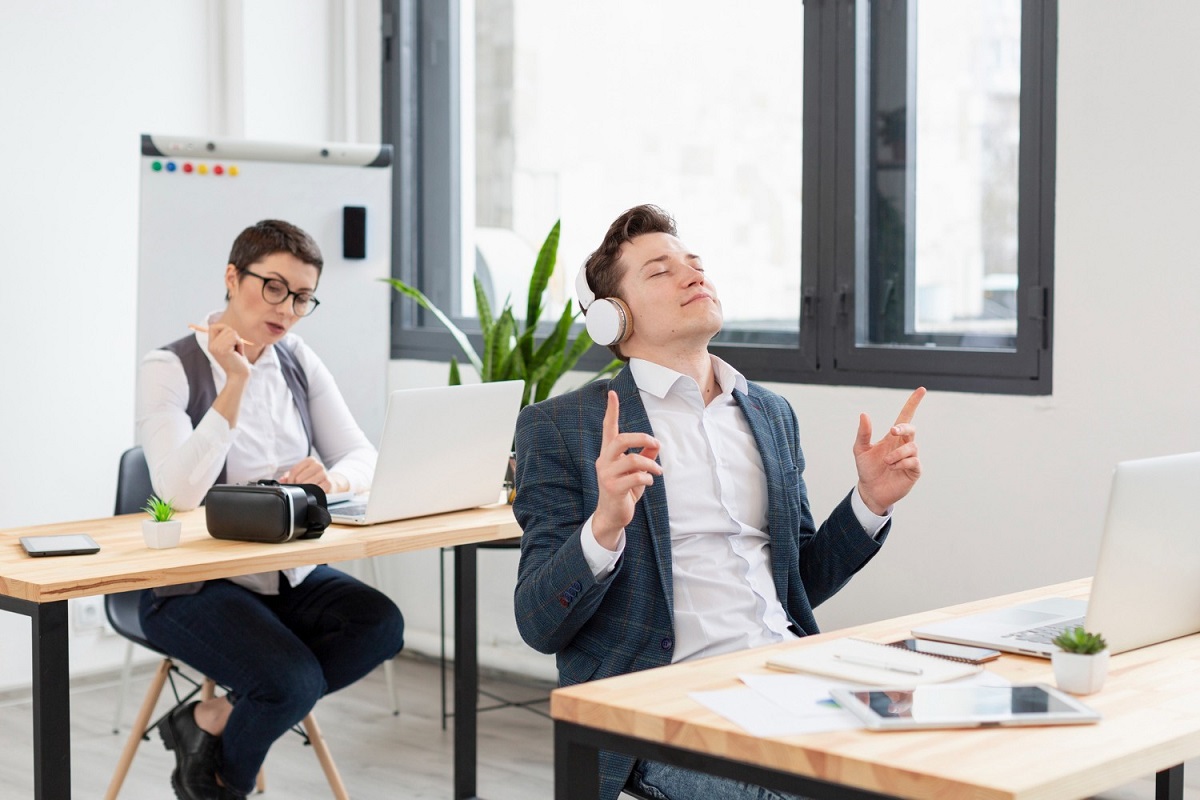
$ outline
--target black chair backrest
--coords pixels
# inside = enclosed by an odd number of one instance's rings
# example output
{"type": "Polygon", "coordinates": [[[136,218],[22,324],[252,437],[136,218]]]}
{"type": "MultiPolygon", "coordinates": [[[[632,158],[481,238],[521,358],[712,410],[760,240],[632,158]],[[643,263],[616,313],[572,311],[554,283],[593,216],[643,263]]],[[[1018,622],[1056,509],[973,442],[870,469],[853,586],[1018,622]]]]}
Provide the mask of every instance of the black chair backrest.
{"type": "Polygon", "coordinates": [[[119,515],[139,512],[154,492],[152,486],[147,463],[142,448],[138,446],[126,450],[120,458],[114,515],[119,515]]]}
{"type": "MultiPolygon", "coordinates": [[[[115,515],[134,513],[142,509],[153,492],[147,463],[141,447],[134,447],[125,451],[120,458],[115,506],[115,515]]],[[[110,623],[119,634],[157,652],[161,652],[146,640],[140,622],[138,609],[144,589],[105,595],[105,610],[110,623]]]]}

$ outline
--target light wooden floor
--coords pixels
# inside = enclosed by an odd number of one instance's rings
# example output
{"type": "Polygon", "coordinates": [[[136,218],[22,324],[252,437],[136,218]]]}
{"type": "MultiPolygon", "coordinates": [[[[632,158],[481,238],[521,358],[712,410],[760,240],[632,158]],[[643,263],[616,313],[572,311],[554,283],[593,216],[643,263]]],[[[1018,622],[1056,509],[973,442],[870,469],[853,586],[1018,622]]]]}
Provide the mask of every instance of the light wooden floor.
{"type": "MultiPolygon", "coordinates": [[[[392,716],[382,670],[377,670],[357,685],[323,699],[316,712],[344,779],[355,800],[407,800],[411,798],[448,798],[451,793],[453,719],[443,733],[440,724],[440,694],[437,663],[403,656],[394,663],[401,700],[401,715],[392,716]]],[[[479,716],[478,790],[489,800],[521,800],[553,797],[552,732],[549,720],[518,708],[485,712],[479,716]]],[[[115,706],[115,680],[77,682],[72,691],[72,779],[74,799],[102,798],[127,732],[114,737],[110,727],[115,706]]],[[[0,799],[32,798],[32,725],[29,701],[18,698],[0,702],[0,799]]],[[[300,800],[330,796],[315,756],[292,734],[275,745],[267,761],[267,791],[262,800],[300,800]]],[[[175,762],[156,735],[142,744],[120,797],[128,800],[172,799],[168,776],[175,762]]],[[[548,686],[484,675],[481,686],[514,700],[545,696],[548,686]]],[[[1104,800],[1150,800],[1155,796],[1152,776],[1104,794],[1104,800]]],[[[1200,763],[1198,759],[1186,767],[1186,799],[1200,800],[1200,763]]],[[[147,684],[146,675],[136,676],[126,703],[126,725],[135,712],[147,684]]],[[[169,707],[165,698],[159,708],[169,707]]]]}
{"type": "MultiPolygon", "coordinates": [[[[392,715],[382,668],[355,685],[321,700],[315,712],[346,785],[355,800],[450,797],[453,751],[453,718],[441,729],[438,663],[403,656],[394,663],[402,710],[399,716],[392,715]]],[[[489,800],[520,800],[553,796],[552,735],[550,721],[523,709],[500,709],[478,715],[478,789],[489,800]]],[[[81,800],[102,799],[129,728],[125,727],[118,737],[111,732],[115,704],[115,680],[72,686],[72,797],[81,800]]],[[[289,734],[276,743],[266,762],[267,790],[262,799],[298,800],[331,796],[316,757],[297,735],[289,734]]],[[[32,726],[30,702],[21,700],[0,704],[0,799],[32,798],[32,726]]],[[[121,794],[122,800],[154,800],[174,798],[168,779],[175,762],[156,733],[141,745],[121,794]]],[[[550,686],[484,676],[480,686],[516,701],[547,696],[550,686]]],[[[126,726],[135,714],[148,684],[148,675],[135,675],[126,704],[126,726]]],[[[159,705],[160,713],[171,706],[169,687],[159,705]]]]}

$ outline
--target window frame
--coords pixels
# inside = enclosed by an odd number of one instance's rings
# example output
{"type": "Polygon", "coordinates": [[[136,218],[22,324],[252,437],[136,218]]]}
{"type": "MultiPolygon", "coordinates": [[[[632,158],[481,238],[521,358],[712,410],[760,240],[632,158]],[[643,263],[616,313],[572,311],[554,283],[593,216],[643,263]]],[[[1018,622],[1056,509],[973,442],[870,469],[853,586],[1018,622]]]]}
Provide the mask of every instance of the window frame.
{"type": "MultiPolygon", "coordinates": [[[[921,384],[931,389],[1023,395],[1049,395],[1052,389],[1052,338],[1058,0],[1022,0],[1018,245],[1017,335],[1015,348],[1005,351],[944,345],[857,344],[858,304],[866,301],[858,255],[857,134],[859,53],[865,42],[860,21],[869,0],[804,0],[803,146],[800,335],[797,345],[752,344],[737,335],[713,341],[710,350],[756,381],[906,388],[921,384]]],[[[393,276],[420,287],[440,308],[449,308],[459,291],[458,269],[438,269],[437,265],[460,264],[462,244],[459,84],[459,0],[382,0],[383,141],[393,144],[396,158],[393,174],[393,276]]],[[[453,338],[428,314],[395,293],[392,309],[391,358],[445,361],[459,352],[453,338]]],[[[576,367],[582,371],[600,369],[610,358],[606,348],[594,347],[576,367]]],[[[476,343],[480,343],[473,320],[456,320],[476,343]]]]}

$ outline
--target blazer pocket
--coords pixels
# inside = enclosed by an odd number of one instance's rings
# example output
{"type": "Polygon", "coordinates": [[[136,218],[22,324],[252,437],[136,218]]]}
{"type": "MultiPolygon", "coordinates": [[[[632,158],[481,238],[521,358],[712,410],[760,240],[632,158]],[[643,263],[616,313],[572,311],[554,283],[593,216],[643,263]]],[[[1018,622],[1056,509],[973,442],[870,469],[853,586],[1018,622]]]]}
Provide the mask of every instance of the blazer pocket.
{"type": "Polygon", "coordinates": [[[601,660],[576,647],[572,647],[560,653],[558,659],[559,685],[563,687],[586,682],[592,679],[601,666],[601,660]]]}
{"type": "Polygon", "coordinates": [[[787,506],[794,517],[798,518],[800,510],[800,488],[799,488],[801,472],[800,468],[794,465],[782,467],[781,478],[783,482],[783,492],[786,498],[787,506]]]}

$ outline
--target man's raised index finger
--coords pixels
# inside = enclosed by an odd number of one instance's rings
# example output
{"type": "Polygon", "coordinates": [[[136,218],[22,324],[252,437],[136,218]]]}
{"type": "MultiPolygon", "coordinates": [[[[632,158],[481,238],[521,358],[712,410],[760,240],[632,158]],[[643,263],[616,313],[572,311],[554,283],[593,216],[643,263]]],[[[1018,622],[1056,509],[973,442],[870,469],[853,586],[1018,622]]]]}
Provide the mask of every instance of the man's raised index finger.
{"type": "Polygon", "coordinates": [[[617,393],[611,390],[608,393],[606,409],[603,422],[602,439],[603,443],[607,443],[616,439],[619,434],[619,401],[617,393]]]}
{"type": "Polygon", "coordinates": [[[895,424],[902,424],[911,422],[920,403],[926,393],[925,387],[918,387],[910,396],[896,419],[895,424]]]}

